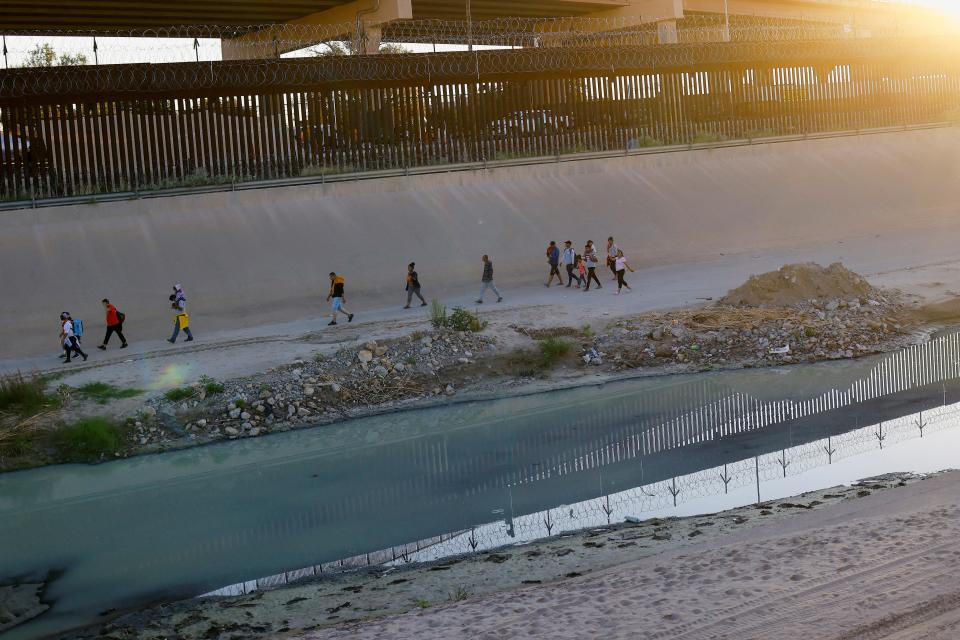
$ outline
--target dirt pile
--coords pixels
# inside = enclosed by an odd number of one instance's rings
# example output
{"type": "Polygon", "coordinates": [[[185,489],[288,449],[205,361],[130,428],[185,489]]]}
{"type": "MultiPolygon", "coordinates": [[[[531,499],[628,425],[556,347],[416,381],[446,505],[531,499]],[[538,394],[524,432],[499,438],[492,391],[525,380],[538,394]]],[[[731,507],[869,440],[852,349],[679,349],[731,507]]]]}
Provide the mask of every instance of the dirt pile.
{"type": "Polygon", "coordinates": [[[825,300],[857,298],[868,298],[875,294],[874,288],[862,277],[839,263],[835,263],[826,268],[814,263],[800,263],[782,266],[779,270],[752,276],[741,286],[732,290],[720,300],[720,304],[735,306],[790,306],[812,299],[825,300]]]}

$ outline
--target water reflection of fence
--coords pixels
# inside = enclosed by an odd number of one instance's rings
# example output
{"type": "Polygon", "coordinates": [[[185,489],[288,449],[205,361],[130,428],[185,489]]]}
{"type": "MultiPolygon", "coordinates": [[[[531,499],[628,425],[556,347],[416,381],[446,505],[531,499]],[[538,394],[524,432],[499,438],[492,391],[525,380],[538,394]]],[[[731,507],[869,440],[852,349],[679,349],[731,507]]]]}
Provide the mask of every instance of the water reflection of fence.
{"type": "Polygon", "coordinates": [[[534,482],[544,478],[593,469],[614,463],[762,429],[771,425],[808,417],[923,386],[960,378],[960,334],[951,334],[898,352],[882,358],[865,378],[856,380],[845,389],[832,389],[813,398],[800,401],[786,400],[763,402],[745,393],[729,391],[711,384],[709,379],[703,379],[694,385],[671,388],[664,396],[635,396],[624,402],[613,403],[596,414],[582,417],[567,428],[580,429],[597,420],[606,424],[627,423],[620,429],[605,435],[606,442],[594,448],[568,453],[540,465],[536,474],[517,476],[516,484],[534,482]],[[650,408],[654,409],[651,417],[633,422],[627,416],[639,414],[650,408]],[[685,405],[676,402],[678,395],[687,400],[685,405]],[[661,403],[674,409],[660,410],[661,403]]]}
{"type": "MultiPolygon", "coordinates": [[[[514,516],[509,519],[476,526],[429,548],[392,561],[390,565],[427,561],[541,539],[562,533],[623,521],[626,516],[669,516],[670,510],[690,501],[746,489],[752,490],[739,504],[749,504],[757,495],[763,502],[763,483],[798,475],[856,456],[883,449],[905,441],[960,427],[960,404],[953,404],[910,415],[774,452],[584,501],[535,513],[514,516]]],[[[909,469],[896,468],[889,471],[909,471],[909,469]]]]}
{"type": "Polygon", "coordinates": [[[955,39],[936,35],[926,39],[900,38],[658,45],[568,46],[430,54],[89,67],[0,71],[0,197],[9,199],[74,195],[426,166],[594,151],[605,151],[712,140],[848,130],[939,122],[953,118],[960,104],[960,72],[955,39]]]}

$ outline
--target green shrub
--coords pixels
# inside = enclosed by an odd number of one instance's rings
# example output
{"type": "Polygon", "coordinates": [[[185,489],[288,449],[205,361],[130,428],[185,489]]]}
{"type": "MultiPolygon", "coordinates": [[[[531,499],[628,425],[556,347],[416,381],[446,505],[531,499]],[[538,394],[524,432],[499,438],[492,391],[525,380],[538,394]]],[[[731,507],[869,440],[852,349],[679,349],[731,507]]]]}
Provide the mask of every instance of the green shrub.
{"type": "Polygon", "coordinates": [[[455,307],[445,323],[447,327],[456,331],[472,331],[477,332],[481,331],[485,328],[487,323],[479,319],[477,315],[466,310],[461,307],[455,307]]]}
{"type": "Polygon", "coordinates": [[[142,394],[143,390],[134,388],[122,389],[106,383],[99,382],[85,384],[77,389],[77,393],[86,398],[102,405],[107,403],[112,400],[134,397],[142,394]]]}
{"type": "Polygon", "coordinates": [[[591,338],[596,335],[589,324],[585,324],[582,329],[582,335],[586,338],[591,338]]]}
{"type": "Polygon", "coordinates": [[[809,338],[814,337],[818,335],[816,328],[811,326],[807,326],[804,330],[804,335],[809,338]]]}
{"type": "Polygon", "coordinates": [[[548,338],[539,342],[541,355],[543,356],[545,366],[549,366],[554,364],[568,354],[571,349],[571,344],[565,340],[558,338],[548,338]]]}
{"type": "Polygon", "coordinates": [[[164,395],[166,399],[172,402],[178,402],[193,397],[195,394],[195,390],[191,387],[183,387],[181,388],[176,388],[168,390],[164,395]]]}
{"type": "Polygon", "coordinates": [[[434,298],[431,303],[431,322],[434,328],[439,329],[443,328],[447,326],[447,311],[445,306],[434,298]]]}
{"type": "Polygon", "coordinates": [[[59,430],[54,437],[58,459],[64,462],[90,462],[113,456],[121,451],[126,441],[127,435],[126,428],[105,418],[96,417],[85,419],[59,430]]]}
{"type": "Polygon", "coordinates": [[[24,378],[20,372],[0,378],[0,412],[26,416],[33,415],[48,407],[56,406],[57,402],[56,398],[48,397],[44,392],[46,385],[46,380],[39,376],[24,378]]]}
{"type": "Polygon", "coordinates": [[[200,379],[200,383],[208,396],[222,393],[225,389],[224,385],[216,380],[204,374],[200,379]]]}

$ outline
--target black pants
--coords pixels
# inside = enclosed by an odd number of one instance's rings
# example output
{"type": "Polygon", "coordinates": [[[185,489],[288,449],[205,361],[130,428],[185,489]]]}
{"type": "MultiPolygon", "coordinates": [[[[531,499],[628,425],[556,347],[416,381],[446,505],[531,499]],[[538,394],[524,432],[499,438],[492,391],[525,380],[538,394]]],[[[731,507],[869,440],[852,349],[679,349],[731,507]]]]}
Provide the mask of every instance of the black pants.
{"type": "Polygon", "coordinates": [[[616,271],[617,280],[618,284],[618,290],[622,289],[625,285],[629,290],[629,286],[625,280],[625,270],[621,269],[621,270],[616,271]]]}
{"type": "Polygon", "coordinates": [[[122,344],[126,344],[127,342],[122,332],[122,324],[118,324],[116,325],[108,326],[106,330],[105,336],[102,344],[107,345],[111,337],[114,333],[118,336],[122,343],[122,344]]]}
{"type": "Polygon", "coordinates": [[[551,264],[551,270],[548,278],[556,275],[559,281],[562,285],[562,278],[561,274],[559,270],[559,265],[551,264]]]}
{"type": "Polygon", "coordinates": [[[589,290],[591,281],[595,281],[598,287],[599,288],[603,288],[597,276],[595,271],[595,267],[588,267],[588,273],[586,279],[586,290],[589,290]]]}
{"type": "Polygon", "coordinates": [[[78,339],[74,336],[71,336],[68,340],[68,342],[65,342],[63,347],[66,355],[66,361],[69,362],[71,358],[71,353],[75,353],[86,359],[87,355],[81,350],[78,339]]]}
{"type": "Polygon", "coordinates": [[[567,288],[571,286],[574,280],[579,284],[582,284],[581,280],[579,276],[574,274],[574,265],[570,264],[567,264],[566,267],[568,278],[567,288]]]}

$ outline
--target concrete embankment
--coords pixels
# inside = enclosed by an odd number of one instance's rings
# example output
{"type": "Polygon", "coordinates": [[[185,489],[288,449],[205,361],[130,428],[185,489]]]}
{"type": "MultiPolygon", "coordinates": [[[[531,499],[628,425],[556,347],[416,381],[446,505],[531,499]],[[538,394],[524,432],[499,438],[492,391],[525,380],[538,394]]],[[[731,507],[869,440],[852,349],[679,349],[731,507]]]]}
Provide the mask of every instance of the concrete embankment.
{"type": "Polygon", "coordinates": [[[19,356],[56,348],[54,318],[66,308],[100,334],[100,298],[109,297],[128,315],[128,331],[136,336],[161,335],[172,322],[166,298],[174,281],[185,284],[196,325],[212,330],[318,316],[326,311],[327,273],[333,270],[346,274],[350,306],[362,310],[401,303],[406,263],[414,259],[430,296],[444,296],[477,288],[483,252],[493,256],[498,282],[506,284],[546,276],[544,252],[548,240],[572,240],[579,249],[589,237],[603,249],[607,235],[613,235],[638,267],[781,246],[820,242],[899,228],[955,224],[960,192],[960,128],[946,128],[694,151],[352,182],[13,211],[0,215],[0,264],[6,302],[0,310],[0,357],[19,356]]]}

